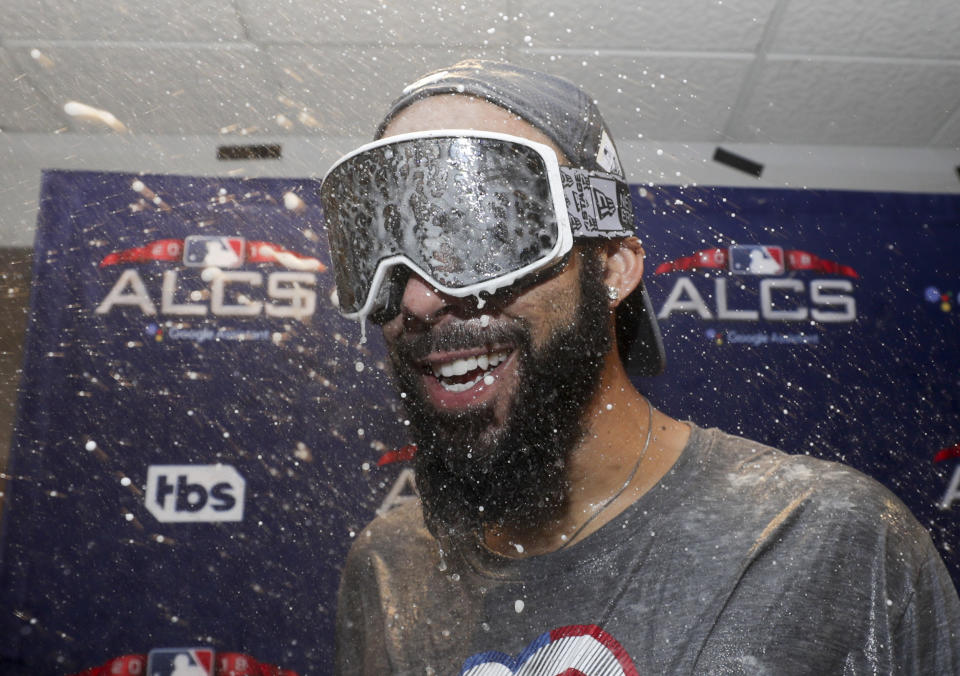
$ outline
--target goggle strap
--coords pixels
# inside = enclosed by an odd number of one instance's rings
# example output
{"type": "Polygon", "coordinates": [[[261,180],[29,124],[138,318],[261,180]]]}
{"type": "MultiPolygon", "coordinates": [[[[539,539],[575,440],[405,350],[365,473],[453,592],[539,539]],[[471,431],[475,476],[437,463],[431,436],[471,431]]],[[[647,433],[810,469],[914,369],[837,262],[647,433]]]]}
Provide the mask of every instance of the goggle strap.
{"type": "Polygon", "coordinates": [[[612,174],[576,168],[561,166],[560,171],[563,190],[573,236],[578,237],[606,238],[634,236],[634,223],[633,206],[627,184],[618,177],[612,174]]]}

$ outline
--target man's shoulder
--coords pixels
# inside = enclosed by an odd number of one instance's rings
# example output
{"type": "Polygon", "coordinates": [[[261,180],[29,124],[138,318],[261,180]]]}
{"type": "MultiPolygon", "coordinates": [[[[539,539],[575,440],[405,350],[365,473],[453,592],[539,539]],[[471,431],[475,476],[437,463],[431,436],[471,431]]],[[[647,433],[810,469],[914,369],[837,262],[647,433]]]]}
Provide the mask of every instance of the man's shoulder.
{"type": "Polygon", "coordinates": [[[876,480],[847,465],[803,454],[791,454],[761,443],[714,429],[701,430],[708,440],[704,445],[704,460],[714,467],[714,479],[724,483],[726,489],[755,504],[771,503],[781,508],[791,507],[792,512],[845,530],[880,529],[916,538],[924,535],[925,531],[898,497],[876,480]]]}
{"type": "Polygon", "coordinates": [[[431,543],[435,542],[424,523],[420,500],[410,500],[376,516],[357,536],[351,547],[350,558],[355,560],[359,557],[395,558],[413,555],[417,551],[426,551],[431,549],[431,543]]]}

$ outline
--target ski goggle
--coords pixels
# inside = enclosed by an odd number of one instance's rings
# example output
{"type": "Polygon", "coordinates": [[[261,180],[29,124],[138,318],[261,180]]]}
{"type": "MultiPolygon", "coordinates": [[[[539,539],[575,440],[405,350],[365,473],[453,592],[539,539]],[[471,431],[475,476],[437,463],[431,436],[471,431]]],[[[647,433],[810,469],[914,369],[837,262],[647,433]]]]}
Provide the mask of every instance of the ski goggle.
{"type": "Polygon", "coordinates": [[[325,175],[320,189],[341,314],[349,318],[370,319],[382,323],[397,315],[406,278],[413,272],[444,294],[456,297],[494,293],[522,278],[564,260],[577,237],[631,237],[634,232],[632,206],[627,184],[616,175],[559,165],[556,153],[548,146],[510,135],[462,130],[441,130],[398,135],[367,144],[341,158],[325,175]]]}

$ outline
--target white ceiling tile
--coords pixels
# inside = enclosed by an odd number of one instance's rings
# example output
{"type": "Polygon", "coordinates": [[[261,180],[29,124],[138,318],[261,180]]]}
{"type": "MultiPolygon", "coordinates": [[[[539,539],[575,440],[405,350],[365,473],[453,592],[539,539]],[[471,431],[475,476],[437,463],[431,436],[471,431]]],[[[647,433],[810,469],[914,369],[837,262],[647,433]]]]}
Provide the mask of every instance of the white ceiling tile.
{"type": "MultiPolygon", "coordinates": [[[[960,106],[954,112],[950,118],[936,134],[934,140],[936,146],[941,147],[952,148],[956,150],[960,150],[960,106]]],[[[960,158],[957,158],[957,164],[960,165],[960,158]]]]}
{"type": "Polygon", "coordinates": [[[960,68],[946,65],[924,65],[913,63],[883,63],[874,61],[770,59],[758,75],[756,86],[730,131],[735,140],[782,143],[917,146],[926,146],[960,103],[960,68]]]}
{"type": "MultiPolygon", "coordinates": [[[[183,49],[116,47],[70,47],[58,46],[43,50],[54,66],[43,68],[31,58],[27,49],[11,50],[19,67],[27,71],[38,90],[59,108],[71,100],[109,111],[133,133],[184,134],[216,133],[226,126],[261,129],[270,123],[265,116],[273,100],[279,78],[270,68],[262,52],[252,48],[220,49],[183,49]]],[[[74,120],[70,123],[75,129],[85,131],[105,131],[101,125],[74,120]]]]}
{"type": "Polygon", "coordinates": [[[17,66],[7,49],[0,48],[0,91],[5,92],[0,98],[0,130],[7,132],[13,131],[24,132],[45,131],[52,132],[66,125],[65,118],[59,115],[53,105],[34,88],[27,71],[17,66]]]}
{"type": "Polygon", "coordinates": [[[239,0],[242,15],[254,40],[266,42],[322,44],[445,46],[450,47],[471,47],[500,44],[508,39],[516,23],[505,19],[508,0],[471,0],[458,3],[411,1],[386,3],[381,0],[357,0],[329,3],[301,2],[283,3],[258,0],[239,0]]]}
{"type": "Polygon", "coordinates": [[[616,140],[637,140],[642,133],[644,139],[660,140],[719,141],[731,109],[736,100],[749,65],[749,58],[701,58],[642,55],[604,55],[599,56],[566,54],[561,58],[539,57],[543,61],[530,64],[564,77],[580,85],[596,99],[603,115],[616,140]]]}
{"type": "Polygon", "coordinates": [[[449,65],[464,58],[505,56],[502,51],[433,48],[399,49],[381,47],[313,48],[302,46],[276,46],[267,50],[273,64],[282,73],[277,104],[274,109],[293,123],[295,133],[321,132],[341,136],[370,137],[392,100],[399,96],[403,87],[430,71],[449,65]],[[306,115],[302,120],[297,118],[302,112],[306,115]]]}
{"type": "Polygon", "coordinates": [[[585,48],[686,51],[753,51],[759,42],[775,0],[738,0],[734,2],[719,2],[715,0],[652,0],[641,2],[604,3],[567,0],[546,3],[539,0],[519,0],[516,6],[524,24],[524,36],[530,36],[529,46],[539,49],[585,48]]]}
{"type": "Polygon", "coordinates": [[[956,0],[886,0],[880,2],[865,2],[861,0],[804,0],[789,3],[781,25],[772,43],[771,50],[784,53],[943,58],[960,58],[960,3],[956,0]]]}
{"type": "Polygon", "coordinates": [[[244,39],[243,28],[230,2],[219,0],[90,0],[75,1],[55,0],[1,0],[0,5],[0,37],[6,40],[141,41],[175,41],[182,42],[244,39]]]}

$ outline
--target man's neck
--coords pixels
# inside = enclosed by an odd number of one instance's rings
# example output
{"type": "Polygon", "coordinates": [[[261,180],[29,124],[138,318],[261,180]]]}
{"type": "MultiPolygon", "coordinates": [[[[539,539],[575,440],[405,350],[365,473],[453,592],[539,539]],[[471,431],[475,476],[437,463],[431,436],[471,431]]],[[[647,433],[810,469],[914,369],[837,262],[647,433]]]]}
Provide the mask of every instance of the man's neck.
{"type": "Polygon", "coordinates": [[[689,439],[690,427],[654,409],[629,380],[616,354],[607,360],[598,389],[585,415],[583,437],[570,454],[567,471],[567,503],[562,514],[537,527],[504,525],[497,527],[488,526],[485,532],[485,544],[491,550],[504,556],[521,557],[547,553],[576,543],[602,527],[653,487],[674,464],[689,439]]]}

